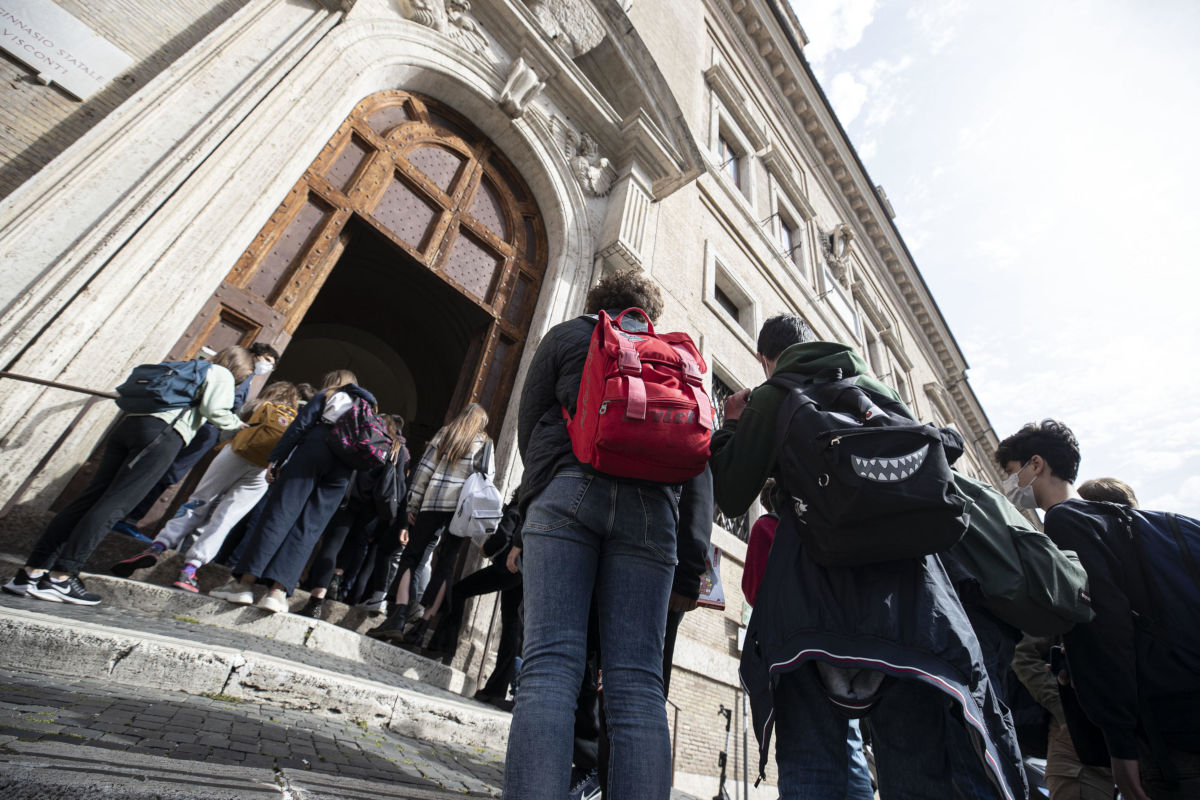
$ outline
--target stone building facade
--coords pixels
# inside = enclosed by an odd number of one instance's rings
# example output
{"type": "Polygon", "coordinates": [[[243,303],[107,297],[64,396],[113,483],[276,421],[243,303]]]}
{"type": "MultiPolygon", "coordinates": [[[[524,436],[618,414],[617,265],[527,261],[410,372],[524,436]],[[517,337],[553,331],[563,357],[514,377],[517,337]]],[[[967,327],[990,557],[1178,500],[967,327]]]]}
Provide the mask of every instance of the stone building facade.
{"type": "MultiPolygon", "coordinates": [[[[961,468],[989,480],[994,434],[964,375],[967,364],[899,234],[885,193],[872,183],[804,59],[805,33],[784,0],[226,0],[221,3],[58,0],[58,4],[132,56],[133,67],[83,103],[36,81],[16,61],[0,60],[11,99],[0,110],[0,361],[7,371],[107,391],[137,364],[259,339],[285,351],[277,375],[314,382],[327,369],[350,366],[386,409],[404,414],[418,445],[469,398],[483,402],[492,416],[502,486],[515,487],[522,467],[515,451],[515,396],[537,341],[550,326],[579,313],[587,288],[605,271],[634,266],[655,277],[668,300],[660,327],[691,331],[709,365],[715,398],[762,380],[753,341],[761,321],[785,309],[802,314],[823,338],[855,343],[877,377],[895,386],[922,420],[957,426],[969,444],[961,468]]],[[[698,610],[684,618],[672,687],[676,785],[701,797],[712,792],[723,735],[718,705],[741,708],[736,669],[743,605],[739,587],[749,516],[715,521],[713,539],[723,552],[726,611],[698,610]]],[[[54,504],[116,417],[112,403],[65,390],[0,379],[0,503],[4,513],[54,504]]],[[[460,651],[458,667],[477,675],[494,607],[483,601],[473,609],[472,646],[460,651]]],[[[740,719],[732,742],[739,773],[743,762],[740,719]]]]}

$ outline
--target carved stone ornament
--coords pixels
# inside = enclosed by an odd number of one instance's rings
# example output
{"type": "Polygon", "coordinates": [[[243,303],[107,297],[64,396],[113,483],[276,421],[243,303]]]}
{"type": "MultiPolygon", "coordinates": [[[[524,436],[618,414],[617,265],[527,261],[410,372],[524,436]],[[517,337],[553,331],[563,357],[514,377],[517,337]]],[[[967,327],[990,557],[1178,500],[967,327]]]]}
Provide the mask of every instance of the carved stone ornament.
{"type": "Polygon", "coordinates": [[[842,223],[834,227],[832,231],[822,231],[820,237],[824,257],[827,265],[837,281],[846,289],[850,288],[852,280],[849,265],[849,247],[853,237],[853,232],[849,225],[842,223]]]}
{"type": "Polygon", "coordinates": [[[587,133],[580,134],[555,115],[551,120],[551,129],[555,144],[566,159],[573,173],[586,194],[595,197],[607,196],[617,176],[608,159],[600,156],[598,143],[587,133]]]}
{"type": "Polygon", "coordinates": [[[576,58],[595,48],[604,38],[606,34],[604,26],[588,0],[524,0],[548,38],[563,47],[571,58],[576,58]]]}
{"type": "Polygon", "coordinates": [[[488,42],[480,27],[470,14],[470,0],[396,0],[402,13],[408,19],[431,28],[449,37],[465,49],[476,54],[484,54],[489,48],[488,42]]]}
{"type": "Polygon", "coordinates": [[[523,115],[528,106],[544,88],[545,84],[522,57],[518,57],[511,65],[506,83],[500,94],[499,103],[502,109],[512,118],[517,118],[523,115]]]}

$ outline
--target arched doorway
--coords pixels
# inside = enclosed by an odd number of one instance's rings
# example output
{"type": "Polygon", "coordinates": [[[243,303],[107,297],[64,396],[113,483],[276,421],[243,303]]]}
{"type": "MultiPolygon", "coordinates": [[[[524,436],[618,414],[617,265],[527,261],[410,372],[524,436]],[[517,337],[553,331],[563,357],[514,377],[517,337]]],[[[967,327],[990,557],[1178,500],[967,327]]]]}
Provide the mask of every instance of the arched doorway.
{"type": "Polygon", "coordinates": [[[174,349],[173,357],[191,357],[206,349],[266,340],[285,352],[276,375],[315,383],[324,370],[346,366],[359,372],[362,384],[379,393],[382,408],[405,414],[418,444],[467,401],[479,401],[490,413],[493,434],[499,429],[546,266],[547,248],[544,226],[530,191],[506,157],[465,118],[435,100],[410,92],[384,91],[361,100],[248,247],[174,349]]]}

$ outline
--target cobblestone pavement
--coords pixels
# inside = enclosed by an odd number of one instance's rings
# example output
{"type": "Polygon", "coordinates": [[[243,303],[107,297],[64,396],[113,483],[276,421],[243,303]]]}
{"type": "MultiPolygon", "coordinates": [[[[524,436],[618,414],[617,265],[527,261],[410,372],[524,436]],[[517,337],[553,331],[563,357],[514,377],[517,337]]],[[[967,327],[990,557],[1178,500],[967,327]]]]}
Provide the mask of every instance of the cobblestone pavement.
{"type": "Polygon", "coordinates": [[[34,673],[18,674],[0,672],[0,788],[6,797],[171,797],[282,797],[291,799],[332,797],[432,798],[499,795],[504,754],[480,748],[463,748],[404,738],[354,719],[342,719],[213,697],[112,685],[96,680],[63,679],[34,673]],[[41,790],[31,785],[44,780],[41,790]]]}

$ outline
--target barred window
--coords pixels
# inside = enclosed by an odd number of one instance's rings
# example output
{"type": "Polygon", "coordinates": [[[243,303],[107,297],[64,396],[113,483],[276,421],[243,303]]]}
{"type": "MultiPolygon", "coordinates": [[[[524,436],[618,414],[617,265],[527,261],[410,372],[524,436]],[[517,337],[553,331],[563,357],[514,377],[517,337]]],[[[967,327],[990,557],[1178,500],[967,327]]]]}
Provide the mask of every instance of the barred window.
{"type": "MultiPolygon", "coordinates": [[[[743,541],[748,541],[750,528],[748,513],[737,517],[728,517],[717,507],[715,511],[714,521],[727,531],[743,541]]],[[[714,374],[712,378],[712,399],[714,404],[715,428],[719,428],[724,423],[724,402],[736,391],[714,374]]]]}

